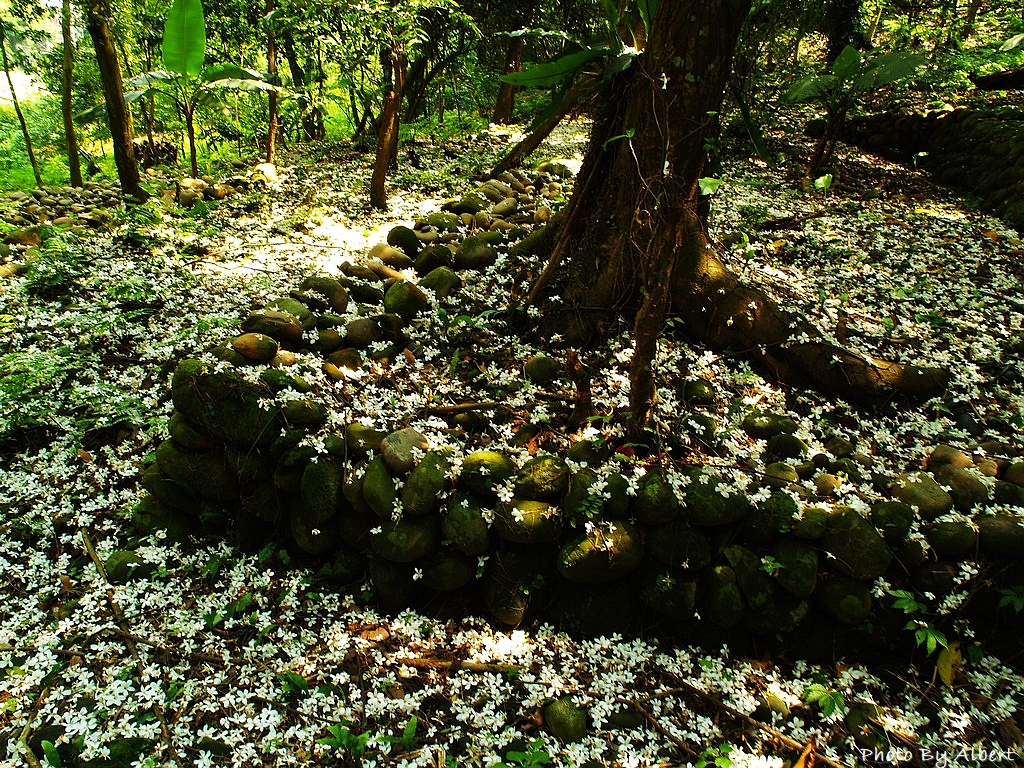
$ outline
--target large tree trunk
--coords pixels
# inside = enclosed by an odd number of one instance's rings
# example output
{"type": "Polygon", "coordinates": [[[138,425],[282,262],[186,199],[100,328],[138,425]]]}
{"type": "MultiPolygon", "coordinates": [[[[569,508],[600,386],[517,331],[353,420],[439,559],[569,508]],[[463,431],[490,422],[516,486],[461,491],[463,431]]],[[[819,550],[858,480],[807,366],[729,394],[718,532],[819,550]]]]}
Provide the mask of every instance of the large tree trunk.
{"type": "Polygon", "coordinates": [[[78,147],[73,118],[72,99],[74,52],[74,45],[71,32],[71,5],[70,0],[63,0],[61,21],[63,54],[62,61],[62,114],[69,168],[70,184],[74,187],[83,187],[83,182],[78,147]]]}
{"type": "Polygon", "coordinates": [[[630,433],[638,437],[655,403],[656,391],[652,365],[667,310],[679,315],[689,339],[747,354],[766,371],[790,383],[826,389],[857,400],[885,398],[897,391],[932,396],[945,382],[941,374],[861,359],[826,343],[813,328],[780,310],[761,292],[742,285],[714,254],[706,235],[706,201],[701,198],[698,180],[706,173],[708,141],[717,137],[719,112],[736,40],[749,8],[750,0],[686,0],[660,3],[645,52],[610,85],[594,127],[588,151],[543,280],[557,270],[567,282],[561,289],[567,304],[560,329],[571,346],[587,346],[623,316],[634,319],[635,346],[631,370],[630,433]],[[813,341],[801,344],[790,340],[806,331],[813,341]]]}
{"type": "Polygon", "coordinates": [[[148,195],[140,186],[140,171],[134,154],[132,120],[125,101],[120,64],[112,35],[107,21],[108,9],[104,0],[88,0],[86,7],[87,13],[86,25],[96,52],[111,134],[116,168],[123,196],[145,201],[148,195]]]}
{"type": "Polygon", "coordinates": [[[21,129],[26,148],[37,186],[41,189],[44,187],[25,118],[21,109],[11,74],[6,44],[6,25],[0,18],[0,54],[2,54],[2,63],[11,94],[11,98],[21,129]]]}

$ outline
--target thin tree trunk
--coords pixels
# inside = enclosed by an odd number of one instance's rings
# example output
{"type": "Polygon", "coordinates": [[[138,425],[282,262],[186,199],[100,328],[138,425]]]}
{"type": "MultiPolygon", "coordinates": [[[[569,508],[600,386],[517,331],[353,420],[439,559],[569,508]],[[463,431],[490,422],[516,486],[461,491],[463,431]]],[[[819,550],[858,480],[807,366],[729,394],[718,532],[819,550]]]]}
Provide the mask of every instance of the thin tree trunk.
{"type": "Polygon", "coordinates": [[[21,128],[26,148],[37,186],[41,189],[44,187],[39,168],[35,155],[27,125],[16,92],[11,73],[6,43],[6,24],[0,17],[0,53],[2,53],[2,62],[10,91],[13,105],[21,128]]]}
{"type": "Polygon", "coordinates": [[[397,146],[398,135],[400,124],[400,108],[403,92],[405,69],[406,65],[404,52],[397,48],[397,44],[382,55],[383,63],[390,71],[391,77],[383,103],[377,150],[370,188],[370,202],[373,207],[383,210],[387,210],[386,178],[388,165],[397,146]]]}
{"type": "Polygon", "coordinates": [[[83,187],[83,181],[76,134],[73,121],[72,98],[74,58],[74,51],[71,30],[71,5],[70,0],[63,0],[61,20],[63,55],[62,104],[62,114],[69,168],[70,184],[74,187],[83,187]]]}
{"type": "Polygon", "coordinates": [[[187,108],[184,113],[188,143],[189,147],[190,167],[192,178],[198,178],[197,154],[194,119],[194,113],[191,108],[187,108]]]}
{"type": "Polygon", "coordinates": [[[141,201],[148,197],[147,193],[142,189],[139,168],[134,154],[132,120],[125,101],[121,71],[117,53],[107,20],[108,9],[104,0],[88,0],[86,7],[87,15],[86,26],[95,48],[111,133],[115,163],[123,196],[141,201]]]}
{"type": "MultiPolygon", "coordinates": [[[[266,159],[268,163],[275,163],[275,144],[278,131],[278,95],[276,91],[270,91],[268,98],[268,133],[266,159]]],[[[271,83],[277,85],[277,49],[274,30],[268,25],[267,36],[267,55],[268,73],[271,83]]],[[[275,0],[266,0],[266,14],[268,18],[275,9],[276,5],[275,0]]]]}
{"type": "Polygon", "coordinates": [[[584,77],[573,84],[563,96],[561,101],[550,116],[540,123],[493,167],[487,175],[493,177],[522,164],[523,160],[540,145],[568,113],[574,109],[582,100],[594,90],[594,82],[589,78],[584,77]]]}
{"type": "MultiPolygon", "coordinates": [[[[512,121],[515,99],[515,87],[512,83],[502,82],[495,104],[491,120],[494,124],[506,124],[512,121]]],[[[503,74],[518,72],[522,67],[524,48],[524,41],[522,36],[518,36],[511,39],[507,51],[503,74]]]]}

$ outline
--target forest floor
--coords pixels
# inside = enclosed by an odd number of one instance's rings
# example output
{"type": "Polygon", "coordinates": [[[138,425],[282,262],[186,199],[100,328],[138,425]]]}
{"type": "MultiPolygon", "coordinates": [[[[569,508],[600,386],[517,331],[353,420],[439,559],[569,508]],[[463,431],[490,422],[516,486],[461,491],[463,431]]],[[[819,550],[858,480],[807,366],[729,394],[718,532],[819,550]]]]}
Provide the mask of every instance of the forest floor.
{"type": "MultiPolygon", "coordinates": [[[[85,237],[52,237],[28,272],[8,270],[0,283],[0,580],[0,765],[267,766],[297,765],[514,766],[791,766],[809,749],[821,765],[1020,765],[1009,747],[1022,741],[1024,694],[1020,648],[972,646],[947,685],[936,675],[936,654],[908,643],[887,663],[841,657],[825,664],[764,652],[754,656],[726,647],[680,647],[650,634],[582,640],[545,625],[506,630],[474,616],[452,619],[377,612],[358,595],[339,594],[317,571],[291,566],[273,548],[248,556],[219,541],[138,540],[129,525],[131,510],[141,497],[140,468],[166,433],[171,407],[168,375],[180,359],[201,355],[236,332],[240,319],[315,272],[334,273],[343,259],[357,260],[395,224],[409,223],[459,193],[513,141],[506,132],[485,132],[469,138],[418,141],[419,168],[393,176],[390,213],[370,213],[364,204],[368,157],[338,144],[283,161],[279,187],[188,211],[146,206],[85,237]],[[565,695],[588,710],[585,735],[571,743],[558,739],[544,719],[544,705],[565,695]],[[149,575],[111,586],[94,564],[129,548],[149,564],[149,575]],[[881,753],[864,748],[866,734],[878,735],[881,753]]],[[[1007,352],[1024,332],[1020,235],[914,172],[850,151],[841,156],[842,173],[829,190],[803,190],[793,147],[789,152],[781,169],[744,159],[727,162],[712,210],[712,235],[735,270],[814,322],[827,335],[863,354],[945,367],[952,377],[943,400],[865,412],[814,394],[787,390],[761,378],[745,363],[665,338],[658,362],[664,393],[656,419],[672,429],[680,376],[713,381],[721,405],[712,413],[726,439],[713,462],[746,470],[762,461],[764,442],[742,438],[736,425],[753,408],[792,414],[812,448],[838,433],[872,457],[874,471],[893,476],[920,467],[935,444],[949,442],[974,451],[983,438],[1021,451],[1024,381],[1007,352]]],[[[416,320],[427,342],[423,360],[396,364],[387,387],[364,386],[352,408],[367,423],[384,428],[409,418],[425,388],[436,402],[461,402],[470,388],[483,397],[491,381],[521,376],[522,360],[544,348],[539,341],[509,338],[495,309],[538,266],[516,271],[503,262],[471,277],[446,311],[416,320]],[[465,360],[446,339],[455,317],[493,354],[465,360]]],[[[625,329],[594,354],[605,366],[594,380],[594,404],[608,412],[625,405],[630,341],[625,329]]],[[[977,573],[967,564],[951,594],[922,598],[927,616],[968,647],[972,628],[959,611],[977,573]]],[[[538,155],[579,160],[585,145],[585,124],[564,126],[538,155]]],[[[553,445],[565,439],[562,416],[554,405],[527,414],[546,425],[553,445]]],[[[514,451],[512,423],[477,438],[514,451]]],[[[835,503],[852,503],[876,492],[852,483],[838,489],[835,503]]],[[[434,440],[448,425],[418,424],[434,440]]]]}

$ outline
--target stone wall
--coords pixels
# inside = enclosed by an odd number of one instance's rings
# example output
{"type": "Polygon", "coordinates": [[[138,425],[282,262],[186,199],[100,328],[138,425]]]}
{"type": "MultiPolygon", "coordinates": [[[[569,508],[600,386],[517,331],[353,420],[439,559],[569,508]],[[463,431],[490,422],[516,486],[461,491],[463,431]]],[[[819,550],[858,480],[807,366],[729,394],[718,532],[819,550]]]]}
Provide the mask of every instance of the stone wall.
{"type": "MultiPolygon", "coordinates": [[[[740,425],[750,438],[765,441],[771,462],[750,471],[748,487],[737,489],[709,467],[642,461],[600,439],[577,441],[561,455],[539,453],[523,461],[501,450],[431,449],[427,436],[397,424],[389,432],[331,419],[332,403],[293,371],[297,353],[317,356],[342,399],[346,384],[371,357],[381,363],[417,353],[410,320],[460,290],[462,272],[491,264],[519,225],[548,216],[526,195],[538,185],[511,174],[418,223],[415,229],[397,227],[364,265],[347,265],[339,275],[309,277],[293,292],[244,317],[237,334],[215,350],[218,361],[182,360],[173,375],[170,433],[142,477],[148,494],[133,516],[140,533],[164,529],[174,540],[197,534],[228,536],[249,552],[275,541],[346,588],[358,588],[367,578],[381,605],[391,609],[439,604],[447,596],[510,627],[541,617],[565,629],[591,634],[629,633],[653,626],[687,639],[798,637],[805,652],[810,638],[828,638],[856,627],[883,636],[904,634],[907,617],[876,591],[875,580],[941,595],[953,588],[964,561],[986,571],[986,587],[971,597],[971,606],[988,620],[1020,621],[1000,602],[999,588],[1024,584],[1024,460],[1009,458],[1006,446],[934,447],[926,469],[894,478],[873,474],[872,459],[843,438],[828,441],[827,452],[811,455],[792,417],[752,412],[740,425]],[[872,482],[885,499],[856,508],[825,503],[843,482],[872,482]],[[397,270],[412,266],[421,277],[412,281],[397,270]]],[[[680,394],[690,411],[679,427],[714,442],[716,423],[704,410],[717,398],[711,381],[688,381],[680,394]]],[[[526,361],[525,377],[547,384],[561,374],[558,362],[542,354],[526,361]]],[[[448,412],[449,436],[458,436],[467,413],[448,412]]]]}
{"type": "Polygon", "coordinates": [[[869,151],[928,170],[936,181],[979,197],[981,205],[1015,227],[1024,229],[1024,112],[1015,109],[987,112],[965,108],[948,111],[923,113],[886,112],[852,120],[845,129],[844,140],[869,151]]]}

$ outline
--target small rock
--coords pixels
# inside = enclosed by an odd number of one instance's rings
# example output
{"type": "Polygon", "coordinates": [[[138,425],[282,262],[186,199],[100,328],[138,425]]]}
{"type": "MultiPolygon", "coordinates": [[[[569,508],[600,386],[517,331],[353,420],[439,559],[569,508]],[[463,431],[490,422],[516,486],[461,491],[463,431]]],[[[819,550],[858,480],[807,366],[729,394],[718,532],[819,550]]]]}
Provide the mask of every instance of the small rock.
{"type": "Polygon", "coordinates": [[[381,449],[385,461],[390,469],[397,474],[403,475],[409,472],[416,465],[418,458],[423,456],[429,449],[429,442],[423,434],[410,427],[401,429],[391,433],[382,440],[381,449]]]}
{"type": "Polygon", "coordinates": [[[933,472],[943,465],[951,465],[958,468],[962,468],[972,466],[973,462],[971,458],[961,450],[949,445],[942,444],[935,447],[927,459],[926,468],[933,472]]]}
{"type": "Polygon", "coordinates": [[[232,348],[247,359],[258,363],[267,362],[276,356],[280,349],[278,341],[270,336],[261,333],[249,332],[236,337],[232,342],[232,348]]]}

